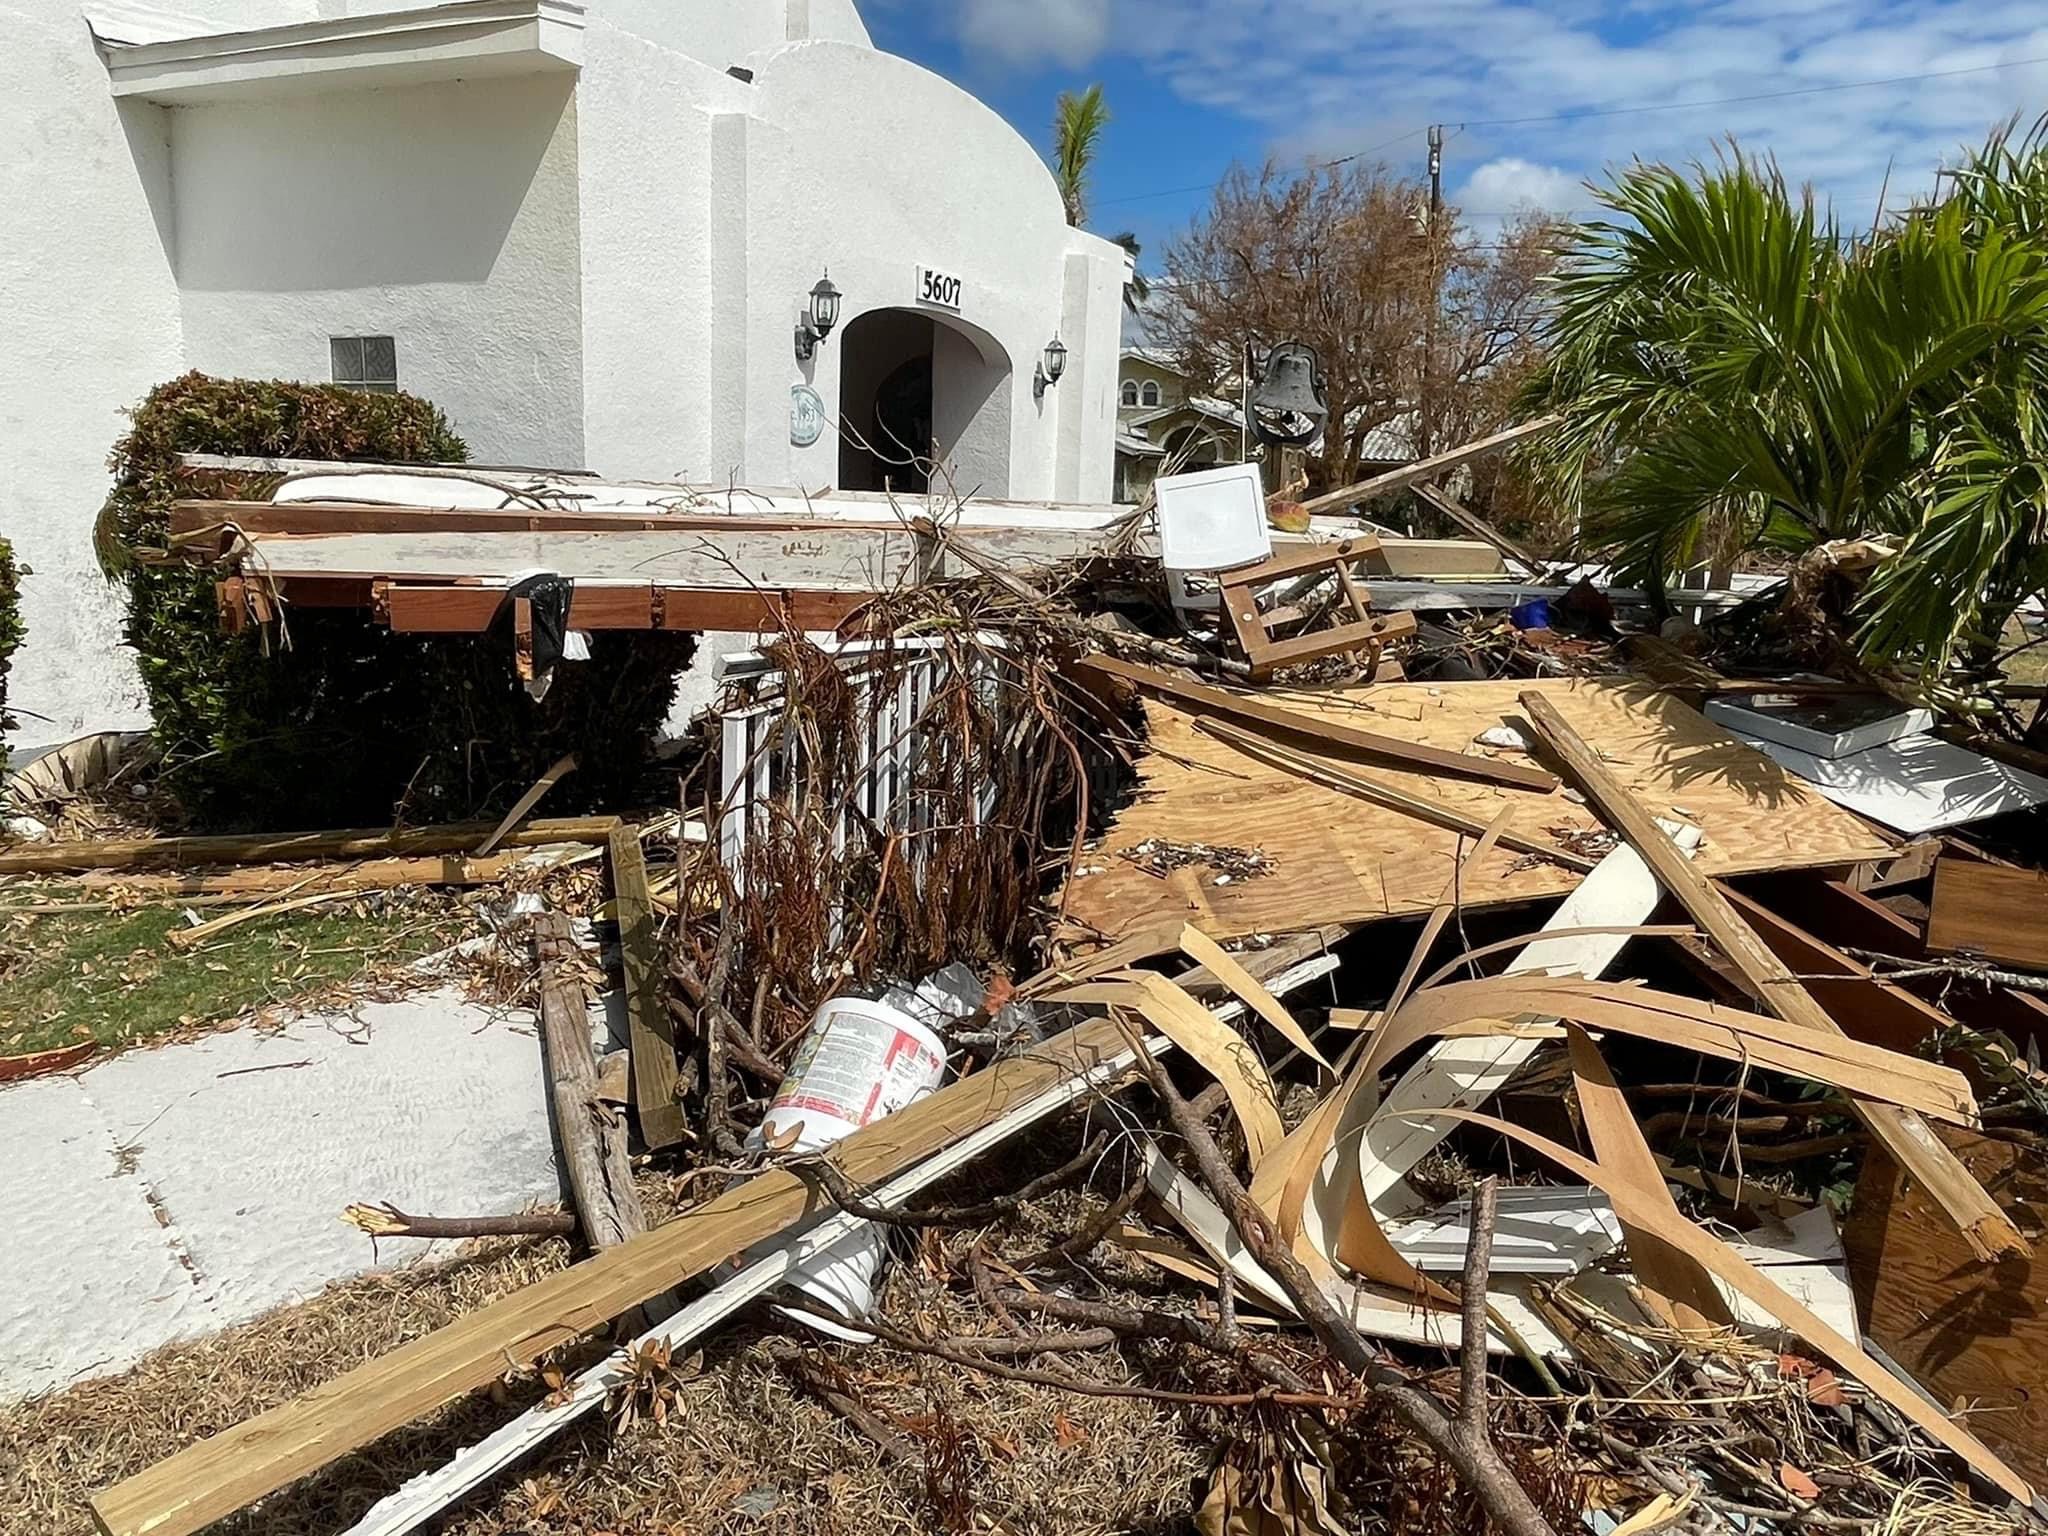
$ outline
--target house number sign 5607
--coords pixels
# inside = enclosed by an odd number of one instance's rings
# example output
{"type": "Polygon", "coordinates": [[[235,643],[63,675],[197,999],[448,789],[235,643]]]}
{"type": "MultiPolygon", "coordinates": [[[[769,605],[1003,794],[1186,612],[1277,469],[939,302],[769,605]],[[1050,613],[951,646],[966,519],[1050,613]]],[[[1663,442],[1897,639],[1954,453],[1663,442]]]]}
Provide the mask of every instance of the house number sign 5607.
{"type": "Polygon", "coordinates": [[[961,308],[962,278],[921,266],[918,270],[918,300],[922,303],[955,310],[961,308]]]}

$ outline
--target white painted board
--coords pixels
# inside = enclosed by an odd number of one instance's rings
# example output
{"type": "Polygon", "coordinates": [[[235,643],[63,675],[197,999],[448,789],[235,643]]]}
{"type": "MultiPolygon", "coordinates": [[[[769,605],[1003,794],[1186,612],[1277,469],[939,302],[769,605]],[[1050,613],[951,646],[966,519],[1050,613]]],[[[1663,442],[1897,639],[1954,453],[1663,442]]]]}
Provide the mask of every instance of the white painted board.
{"type": "Polygon", "coordinates": [[[1813,786],[1831,801],[1908,836],[1922,834],[2048,803],[2048,780],[1930,735],[1913,736],[1831,760],[1739,731],[1737,735],[1813,786]]]}

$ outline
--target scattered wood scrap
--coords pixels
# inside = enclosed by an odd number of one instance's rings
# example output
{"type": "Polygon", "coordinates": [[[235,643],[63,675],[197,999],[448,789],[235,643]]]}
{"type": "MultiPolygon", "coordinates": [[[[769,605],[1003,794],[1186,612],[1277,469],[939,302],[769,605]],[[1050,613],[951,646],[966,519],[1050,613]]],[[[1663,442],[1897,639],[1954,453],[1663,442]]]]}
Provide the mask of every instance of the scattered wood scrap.
{"type": "MultiPolygon", "coordinates": [[[[1099,844],[1086,850],[1064,893],[1067,937],[1076,944],[1185,920],[1224,940],[1330,923],[1368,923],[1424,914],[1434,905],[1467,831],[1511,810],[1507,830],[1522,844],[1584,859],[1569,839],[1603,827],[1560,789],[1543,795],[1376,761],[1369,770],[1324,746],[1304,747],[1254,723],[1236,728],[1268,738],[1287,755],[1248,752],[1177,701],[1148,700],[1144,711],[1152,749],[1138,760],[1139,789],[1099,844]],[[1185,869],[1159,880],[1134,869],[1119,855],[1149,840],[1180,843],[1215,839],[1227,827],[1230,842],[1261,850],[1276,862],[1282,878],[1217,884],[1185,869]],[[1333,775],[1363,775],[1411,800],[1443,807],[1446,827],[1303,776],[1302,759],[1333,775]]],[[[1605,752],[1608,764],[1655,813],[1698,826],[1705,835],[1699,864],[1710,875],[1849,864],[1885,855],[1888,843],[1680,701],[1637,684],[1586,679],[1532,685],[1605,752]]],[[[1469,746],[1481,733],[1522,717],[1520,681],[1435,685],[1407,683],[1305,693],[1268,689],[1291,713],[1373,726],[1449,753],[1469,746]]],[[[1569,864],[1504,850],[1477,868],[1461,895],[1471,910],[1562,896],[1581,878],[1569,864]]]]}
{"type": "MultiPolygon", "coordinates": [[[[1607,821],[1642,855],[1663,884],[1743,975],[1767,1008],[1789,1022],[1822,1035],[1843,1035],[1842,1027],[1813,999],[1693,863],[1687,860],[1645,807],[1542,692],[1525,691],[1521,702],[1546,746],[1563,763],[1607,821]]],[[[1875,1136],[1927,1187],[1982,1258],[2026,1248],[2014,1225],[1916,1114],[1890,1106],[1857,1100],[1858,1111],[1875,1136]]]]}
{"type": "Polygon", "coordinates": [[[609,834],[609,854],[630,1032],[631,1078],[634,1110],[643,1140],[651,1150],[673,1145],[686,1135],[685,1120],[677,1096],[679,1079],[674,1024],[663,997],[661,971],[656,952],[655,916],[638,828],[621,826],[609,834]]]}

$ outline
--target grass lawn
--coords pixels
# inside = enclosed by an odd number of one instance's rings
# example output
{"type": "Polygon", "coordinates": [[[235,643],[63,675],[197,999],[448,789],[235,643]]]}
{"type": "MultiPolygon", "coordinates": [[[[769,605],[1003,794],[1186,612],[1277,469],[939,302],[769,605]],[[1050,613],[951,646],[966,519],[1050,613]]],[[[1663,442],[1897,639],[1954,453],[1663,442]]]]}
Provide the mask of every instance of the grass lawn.
{"type": "Polygon", "coordinates": [[[0,913],[0,1055],[12,1055],[93,1041],[116,1049],[163,1033],[224,1021],[266,1004],[311,997],[445,947],[471,930],[458,909],[443,900],[425,904],[383,903],[305,910],[245,924],[189,951],[171,946],[166,935],[186,923],[177,908],[156,906],[118,912],[39,915],[0,913]]]}

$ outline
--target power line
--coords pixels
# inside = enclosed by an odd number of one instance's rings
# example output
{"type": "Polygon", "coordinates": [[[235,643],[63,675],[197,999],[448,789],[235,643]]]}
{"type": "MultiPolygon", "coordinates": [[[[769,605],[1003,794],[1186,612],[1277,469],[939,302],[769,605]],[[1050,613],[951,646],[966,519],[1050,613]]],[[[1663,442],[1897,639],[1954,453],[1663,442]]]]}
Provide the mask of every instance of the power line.
{"type": "MultiPolygon", "coordinates": [[[[1587,119],[1693,110],[1710,107],[1781,100],[1846,91],[1868,89],[1977,75],[2048,64],[2048,56],[1983,65],[1858,81],[1839,82],[1767,92],[1735,95],[1678,102],[1664,102],[1605,108],[1569,109],[1554,113],[1502,119],[1465,120],[1457,124],[1460,129],[1531,125],[1587,119]]],[[[1120,205],[1216,188],[1224,178],[1212,181],[1098,200],[1097,206],[1120,205]]],[[[1320,168],[1332,168],[1358,160],[1430,131],[1426,124],[1374,145],[1331,160],[1310,162],[1320,168]]]]}

